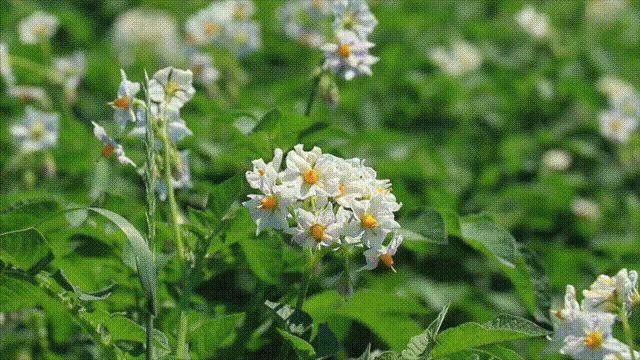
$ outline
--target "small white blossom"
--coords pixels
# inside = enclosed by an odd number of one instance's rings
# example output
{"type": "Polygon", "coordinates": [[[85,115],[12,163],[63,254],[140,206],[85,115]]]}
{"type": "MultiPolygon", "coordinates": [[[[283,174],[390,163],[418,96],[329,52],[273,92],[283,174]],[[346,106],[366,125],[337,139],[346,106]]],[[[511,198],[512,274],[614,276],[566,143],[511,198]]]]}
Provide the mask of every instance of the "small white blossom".
{"type": "Polygon", "coordinates": [[[121,144],[117,143],[107,135],[105,129],[99,125],[92,121],[94,128],[94,134],[98,140],[100,140],[103,144],[103,149],[100,154],[104,157],[114,154],[119,162],[124,165],[130,165],[136,167],[135,163],[127,157],[121,144]]]}
{"type": "Polygon", "coordinates": [[[332,205],[328,204],[325,208],[321,210],[315,216],[313,213],[300,208],[295,211],[298,226],[286,231],[292,235],[292,240],[298,243],[302,248],[306,249],[323,246],[329,246],[339,241],[340,235],[342,235],[343,219],[345,210],[340,208],[338,211],[339,215],[334,214],[332,205]]]}
{"type": "Polygon", "coordinates": [[[56,32],[59,26],[59,21],[57,16],[38,10],[20,21],[17,27],[17,32],[22,43],[29,44],[36,44],[42,41],[50,39],[56,32]]]}
{"type": "Polygon", "coordinates": [[[383,195],[379,194],[374,196],[369,200],[352,201],[351,206],[356,222],[356,231],[360,234],[356,236],[362,243],[371,248],[375,248],[379,247],[387,234],[393,230],[401,227],[394,219],[393,213],[388,204],[384,199],[383,195]]]}
{"type": "Polygon", "coordinates": [[[363,74],[372,75],[371,66],[377,62],[378,58],[368,53],[369,49],[375,46],[373,43],[359,39],[357,35],[352,31],[338,30],[336,33],[336,43],[326,43],[320,47],[325,53],[326,58],[323,67],[326,69],[330,69],[347,80],[351,80],[356,76],[363,74]]]}
{"type": "Polygon", "coordinates": [[[367,264],[359,269],[358,271],[375,269],[380,261],[385,265],[390,268],[395,272],[393,265],[394,263],[392,257],[396,252],[403,239],[402,235],[396,234],[391,240],[388,245],[370,249],[366,250],[363,254],[365,256],[367,264]]]}
{"type": "Polygon", "coordinates": [[[7,44],[3,42],[0,42],[0,77],[1,75],[6,86],[10,88],[15,86],[15,77],[14,77],[11,65],[10,57],[7,44]]]}
{"type": "Polygon", "coordinates": [[[444,47],[436,47],[431,50],[429,54],[430,59],[443,71],[448,74],[455,77],[474,72],[481,66],[483,59],[478,49],[470,43],[462,41],[454,41],[451,45],[451,50],[444,47]]]}
{"type": "Polygon", "coordinates": [[[272,161],[265,164],[263,159],[252,160],[253,170],[246,172],[246,180],[252,188],[262,190],[260,191],[266,192],[270,188],[277,184],[278,175],[282,161],[283,151],[277,147],[274,151],[274,156],[272,161]]]}
{"type": "Polygon", "coordinates": [[[177,110],[181,107],[194,96],[195,90],[192,85],[193,73],[189,70],[182,70],[171,67],[167,67],[156,72],[153,77],[149,82],[148,89],[150,101],[161,109],[166,105],[170,110],[177,110]]]}
{"type": "Polygon", "coordinates": [[[220,72],[213,65],[212,56],[206,53],[196,52],[190,57],[190,68],[194,75],[194,79],[203,85],[208,86],[217,82],[220,76],[220,72]]]}
{"type": "Polygon", "coordinates": [[[113,29],[113,45],[121,65],[129,66],[133,64],[139,55],[143,54],[156,55],[160,60],[162,65],[177,64],[182,62],[184,58],[184,52],[178,34],[178,28],[175,19],[171,14],[157,10],[141,9],[132,9],[119,15],[114,22],[113,29]]]}
{"type": "Polygon", "coordinates": [[[543,13],[538,13],[532,5],[527,5],[518,13],[514,17],[519,26],[532,37],[541,38],[547,37],[552,32],[548,15],[543,13]]]}
{"type": "Polygon", "coordinates": [[[337,30],[346,30],[355,32],[362,40],[366,39],[368,35],[372,33],[378,22],[375,17],[370,11],[366,0],[334,0],[332,9],[335,18],[334,23],[334,28],[337,30]]]}
{"type": "Polygon", "coordinates": [[[600,129],[602,136],[611,140],[623,143],[627,142],[630,138],[631,134],[634,132],[638,125],[638,118],[634,116],[628,116],[616,110],[609,110],[600,112],[598,119],[599,119],[600,129]]]}
{"type": "Polygon", "coordinates": [[[589,219],[593,220],[597,220],[601,216],[601,212],[598,204],[590,200],[580,197],[576,197],[571,203],[571,210],[575,216],[589,219]]]}
{"type": "Polygon", "coordinates": [[[542,159],[542,164],[546,167],[555,170],[561,171],[565,170],[569,168],[571,164],[573,159],[571,154],[565,150],[561,149],[550,149],[543,154],[542,159]]]}
{"type": "Polygon", "coordinates": [[[121,68],[121,79],[122,77],[116,99],[108,104],[114,108],[114,120],[122,131],[125,128],[128,121],[132,122],[136,122],[136,115],[134,111],[134,98],[140,89],[140,83],[135,83],[127,80],[126,73],[121,68]]]}
{"type": "Polygon", "coordinates": [[[42,108],[49,108],[51,105],[51,100],[49,96],[46,92],[42,87],[28,86],[12,86],[7,89],[7,95],[13,97],[26,101],[31,100],[37,101],[42,108]]]}
{"type": "Polygon", "coordinates": [[[226,4],[222,2],[212,2],[208,7],[201,10],[187,19],[185,26],[185,30],[189,42],[194,45],[208,45],[220,39],[223,31],[224,25],[232,20],[232,9],[226,4]]]}
{"type": "Polygon", "coordinates": [[[306,0],[299,0],[295,1],[286,1],[281,8],[276,9],[276,18],[281,25],[287,37],[293,39],[302,44],[311,48],[317,48],[326,42],[325,30],[322,25],[329,22],[330,7],[328,1],[306,0]]]}
{"type": "Polygon", "coordinates": [[[590,0],[585,5],[584,14],[585,12],[585,17],[599,24],[610,25],[617,19],[620,14],[628,5],[627,1],[623,0],[590,0]]]}
{"type": "Polygon", "coordinates": [[[262,46],[261,32],[259,23],[255,21],[235,21],[225,24],[225,38],[227,42],[227,47],[231,49],[235,53],[240,56],[259,50],[262,46]]]}
{"type": "Polygon", "coordinates": [[[628,351],[628,346],[614,338],[611,333],[613,324],[616,317],[614,314],[598,312],[580,312],[574,320],[575,323],[570,332],[565,338],[563,347],[559,350],[561,354],[569,355],[576,359],[602,359],[606,356],[628,351]]]}
{"type": "Polygon", "coordinates": [[[595,282],[591,285],[589,290],[583,290],[584,298],[582,302],[582,307],[584,311],[593,311],[616,312],[616,309],[621,306],[629,311],[634,302],[640,301],[638,293],[638,273],[633,270],[621,269],[615,277],[611,278],[606,275],[600,275],[595,282]]]}
{"type": "Polygon", "coordinates": [[[59,113],[48,113],[42,112],[28,105],[25,109],[25,115],[21,122],[13,125],[10,129],[10,133],[15,137],[19,144],[20,151],[24,153],[39,151],[55,146],[57,142],[59,134],[59,113]]]}
{"type": "Polygon", "coordinates": [[[248,208],[253,219],[257,226],[256,231],[256,237],[262,230],[270,228],[287,230],[289,226],[287,219],[289,212],[289,207],[294,197],[292,191],[284,186],[279,185],[273,187],[263,194],[258,195],[252,194],[247,195],[251,199],[241,204],[248,208]]]}
{"type": "Polygon", "coordinates": [[[76,92],[78,86],[85,74],[86,70],[86,57],[84,53],[79,50],[72,55],[67,57],[59,57],[54,59],[53,62],[54,68],[59,72],[57,77],[64,89],[65,96],[70,103],[74,103],[77,97],[76,92]]]}
{"type": "Polygon", "coordinates": [[[576,319],[580,315],[581,311],[580,306],[577,301],[575,288],[571,285],[567,285],[564,300],[564,308],[554,311],[550,311],[552,316],[551,317],[553,323],[554,329],[553,337],[548,337],[551,341],[563,342],[566,337],[570,334],[580,329],[575,329],[576,319]]]}
{"type": "Polygon", "coordinates": [[[312,151],[308,152],[304,151],[302,145],[296,145],[288,154],[286,160],[286,168],[282,177],[283,184],[293,188],[299,199],[304,199],[311,196],[320,196],[325,197],[334,194],[328,194],[327,191],[328,186],[337,175],[337,171],[334,165],[333,158],[329,156],[322,156],[320,148],[314,147],[312,151]]]}

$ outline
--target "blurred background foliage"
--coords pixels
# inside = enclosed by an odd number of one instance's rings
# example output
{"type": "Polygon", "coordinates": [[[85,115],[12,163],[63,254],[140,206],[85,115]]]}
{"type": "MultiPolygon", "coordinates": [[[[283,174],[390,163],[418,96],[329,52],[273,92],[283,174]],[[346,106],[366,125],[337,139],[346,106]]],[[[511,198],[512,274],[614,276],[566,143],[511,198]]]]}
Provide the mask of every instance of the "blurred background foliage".
{"type": "MultiPolygon", "coordinates": [[[[522,29],[513,17],[528,3],[508,0],[452,1],[371,1],[369,6],[380,22],[369,39],[377,45],[370,52],[381,59],[372,67],[374,75],[348,81],[337,79],[341,100],[335,104],[317,101],[310,119],[324,123],[324,129],[301,139],[307,147],[314,145],[345,158],[362,157],[379,173],[378,177],[391,179],[398,201],[402,202],[401,218],[427,207],[463,214],[487,213],[537,255],[546,269],[556,308],[567,283],[584,290],[600,273],[613,275],[621,268],[639,269],[640,234],[640,135],[635,131],[625,144],[601,136],[597,115],[608,108],[608,97],[597,89],[600,78],[614,76],[640,89],[640,3],[636,1],[610,1],[599,9],[595,1],[536,1],[535,7],[549,16],[554,38],[536,39],[522,29]],[[445,72],[430,55],[435,46],[451,47],[457,40],[472,44],[481,58],[478,68],[458,76],[445,72]],[[550,149],[562,150],[570,162],[560,167],[544,160],[550,149]]],[[[91,120],[111,127],[112,109],[105,104],[115,98],[122,66],[132,81],[143,81],[145,69],[150,74],[168,64],[144,43],[136,62],[129,66],[120,65],[112,27],[118,16],[131,8],[160,9],[171,16],[182,39],[185,19],[210,2],[202,0],[104,0],[32,1],[0,0],[0,41],[7,42],[10,53],[41,62],[44,57],[37,46],[21,45],[15,30],[18,22],[38,8],[58,16],[61,27],[52,40],[52,53],[62,56],[82,49],[87,57],[86,73],[77,90],[77,103],[66,110],[60,88],[29,68],[13,67],[18,83],[44,86],[53,99],[52,109],[63,114],[59,142],[52,150],[58,175],[48,178],[40,173],[32,186],[25,185],[21,167],[4,166],[0,186],[0,208],[26,198],[53,197],[64,203],[95,204],[113,210],[141,226],[144,222],[144,186],[135,171],[100,159],[100,143],[92,136],[91,120]]],[[[311,73],[324,57],[321,51],[308,48],[285,36],[273,14],[281,1],[258,0],[255,18],[261,23],[262,49],[239,58],[234,66],[221,65],[220,92],[212,98],[202,86],[181,113],[194,135],[180,145],[191,150],[192,189],[180,189],[177,193],[181,207],[201,207],[214,185],[249,167],[252,158],[271,158],[271,147],[294,145],[264,142],[269,139],[248,139],[237,126],[277,108],[293,123],[299,120],[309,95],[311,73]]],[[[453,237],[446,246],[406,242],[395,258],[397,275],[385,269],[361,273],[355,285],[376,292],[400,295],[418,307],[407,326],[416,331],[425,327],[445,303],[453,302],[443,328],[466,321],[483,322],[501,312],[527,316],[509,281],[489,261],[453,237]]],[[[197,289],[203,306],[220,311],[241,311],[248,306],[252,275],[231,248],[220,266],[211,269],[207,281],[197,289]]],[[[69,275],[79,288],[98,289],[114,277],[112,271],[99,272],[112,259],[111,248],[87,234],[62,233],[55,236],[82,244],[63,260],[85,270],[69,275]]],[[[5,83],[0,88],[0,159],[5,166],[15,158],[16,146],[7,129],[22,116],[26,101],[5,95],[5,83]]],[[[378,348],[395,347],[370,330],[377,325],[353,323],[336,332],[351,357],[361,352],[369,341],[378,348]]],[[[47,311],[46,318],[31,317],[31,321],[52,321],[50,341],[59,345],[75,341],[70,320],[47,311]]],[[[543,338],[519,348],[526,358],[559,358],[543,338]]],[[[118,312],[137,302],[126,292],[115,292],[101,307],[118,312]]],[[[2,337],[0,351],[20,348],[15,343],[37,341],[26,335],[23,339],[2,337]]],[[[143,163],[143,150],[124,140],[132,160],[143,163]]],[[[266,294],[278,295],[278,288],[267,288],[266,294]]],[[[136,282],[124,275],[118,283],[136,282]]],[[[185,60],[171,64],[185,69],[185,60]]],[[[227,61],[223,54],[214,61],[227,61]]]]}

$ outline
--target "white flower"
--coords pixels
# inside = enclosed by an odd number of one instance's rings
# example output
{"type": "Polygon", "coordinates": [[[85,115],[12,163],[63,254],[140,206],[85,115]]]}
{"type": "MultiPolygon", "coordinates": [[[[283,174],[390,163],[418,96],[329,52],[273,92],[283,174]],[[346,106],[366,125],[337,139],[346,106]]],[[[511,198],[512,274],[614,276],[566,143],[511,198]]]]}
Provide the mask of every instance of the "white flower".
{"type": "Polygon", "coordinates": [[[51,100],[49,96],[46,92],[42,87],[26,86],[12,86],[7,88],[7,95],[9,96],[18,98],[22,100],[33,100],[37,101],[42,108],[49,108],[51,104],[51,100]]]}
{"type": "Polygon", "coordinates": [[[581,217],[593,220],[597,220],[601,215],[599,205],[592,201],[581,197],[576,197],[571,204],[571,209],[574,215],[578,217],[581,217]]]}
{"type": "Polygon", "coordinates": [[[126,73],[121,68],[121,75],[122,79],[120,83],[117,98],[108,104],[114,108],[114,119],[121,130],[125,129],[127,121],[136,122],[136,116],[134,110],[134,98],[140,89],[140,83],[135,83],[127,80],[126,73]]]}
{"type": "Polygon", "coordinates": [[[575,323],[570,332],[564,339],[564,345],[560,350],[561,354],[569,355],[576,359],[602,359],[606,356],[628,351],[628,346],[614,338],[611,333],[613,324],[616,317],[614,314],[598,312],[580,312],[574,320],[575,323]]]}
{"type": "Polygon", "coordinates": [[[606,111],[602,111],[599,115],[600,131],[603,137],[623,143],[627,142],[631,135],[638,125],[638,118],[634,116],[628,116],[616,110],[608,110],[606,111]]]}
{"type": "Polygon", "coordinates": [[[334,213],[332,205],[328,204],[324,209],[318,211],[317,215],[300,208],[295,211],[298,226],[294,228],[290,228],[287,232],[293,235],[292,240],[296,242],[305,249],[323,246],[329,246],[338,242],[342,231],[345,209],[339,208],[337,217],[334,213]]]}
{"type": "Polygon", "coordinates": [[[0,42],[0,76],[2,76],[3,80],[8,88],[15,86],[15,78],[11,67],[11,63],[9,57],[8,45],[4,42],[0,42]]]}
{"type": "Polygon", "coordinates": [[[289,229],[287,218],[293,197],[292,191],[284,186],[278,185],[269,189],[263,194],[258,195],[254,194],[248,194],[249,200],[241,204],[248,208],[251,215],[257,226],[256,231],[256,237],[262,230],[270,228],[277,229],[289,229]]]}
{"type": "Polygon", "coordinates": [[[315,147],[309,152],[305,152],[302,145],[298,144],[288,154],[286,160],[286,168],[282,177],[283,183],[295,190],[296,196],[300,199],[304,199],[310,196],[320,196],[325,197],[334,194],[327,194],[327,188],[331,181],[337,176],[337,172],[331,156],[322,156],[320,148],[315,147]]]}
{"type": "Polygon", "coordinates": [[[572,155],[566,151],[562,149],[550,149],[543,154],[542,159],[542,163],[545,167],[556,170],[561,171],[568,169],[572,162],[572,155]]]}
{"type": "Polygon", "coordinates": [[[133,9],[120,14],[113,23],[113,45],[121,65],[131,66],[141,54],[156,56],[160,59],[160,63],[164,65],[181,63],[184,58],[184,52],[178,34],[178,28],[175,19],[171,14],[157,10],[141,9],[133,9]]]}
{"type": "Polygon", "coordinates": [[[233,13],[229,3],[217,2],[212,2],[208,7],[201,10],[187,19],[185,26],[185,30],[189,42],[194,45],[208,45],[218,40],[222,34],[224,24],[229,23],[232,19],[233,13]]]}
{"type": "Polygon", "coordinates": [[[181,107],[194,96],[195,90],[192,85],[193,75],[191,70],[182,70],[171,67],[167,67],[156,72],[153,77],[149,82],[148,87],[149,97],[151,102],[161,109],[166,105],[171,110],[177,110],[181,107]]]}
{"type": "Polygon", "coordinates": [[[462,41],[454,41],[451,46],[451,51],[444,47],[436,47],[431,50],[429,54],[430,59],[443,71],[452,76],[459,76],[476,71],[481,65],[483,60],[482,56],[476,47],[469,43],[462,41]]]}
{"type": "MultiPolygon", "coordinates": [[[[179,111],[170,111],[164,115],[166,115],[167,127],[167,132],[170,139],[175,143],[179,142],[186,137],[194,134],[186,125],[185,121],[179,117],[179,111]]],[[[134,128],[130,131],[128,135],[134,137],[144,137],[146,134],[146,112],[142,111],[139,111],[137,116],[138,120],[134,128]]],[[[160,143],[160,139],[156,140],[160,143]]]]}
{"type": "Polygon", "coordinates": [[[325,43],[325,30],[322,25],[328,23],[330,11],[328,1],[306,0],[298,0],[285,2],[282,7],[276,10],[276,18],[283,28],[286,35],[302,44],[311,48],[316,48],[325,43]]]}
{"type": "Polygon", "coordinates": [[[397,249],[402,242],[403,238],[401,234],[396,234],[391,240],[388,245],[369,249],[362,254],[365,256],[367,264],[359,269],[358,271],[367,270],[371,270],[377,267],[378,263],[382,261],[384,265],[390,268],[395,272],[393,265],[394,263],[392,257],[396,253],[397,249]]]}
{"type": "Polygon", "coordinates": [[[606,275],[600,275],[595,282],[591,285],[589,290],[583,290],[584,298],[582,302],[582,307],[584,311],[595,311],[616,312],[616,309],[621,306],[628,311],[635,301],[640,301],[638,293],[638,273],[633,270],[621,269],[615,277],[611,278],[606,275]]]}
{"type": "Polygon", "coordinates": [[[356,236],[363,244],[371,248],[375,248],[379,247],[387,234],[395,229],[400,228],[400,226],[394,219],[393,213],[388,204],[381,193],[373,196],[370,200],[352,201],[351,206],[356,222],[356,231],[360,234],[356,236]]]}
{"type": "Polygon", "coordinates": [[[614,21],[627,6],[627,1],[623,0],[590,0],[585,5],[584,13],[586,18],[588,18],[597,23],[608,25],[614,22],[614,21]]]}
{"type": "Polygon", "coordinates": [[[25,109],[25,115],[21,123],[15,124],[10,128],[10,132],[16,139],[19,143],[21,152],[25,153],[38,151],[55,146],[58,140],[59,120],[59,113],[44,113],[28,105],[25,109]]]}
{"type": "Polygon", "coordinates": [[[103,144],[103,149],[100,154],[104,157],[114,154],[119,162],[124,165],[130,165],[136,167],[135,163],[127,157],[121,144],[116,143],[114,140],[108,137],[104,128],[92,121],[94,128],[94,134],[98,140],[100,140],[103,144]]]}
{"type": "Polygon", "coordinates": [[[259,50],[262,46],[260,23],[253,21],[235,21],[225,24],[225,37],[228,42],[226,45],[238,55],[241,56],[259,50]]]}
{"type": "Polygon", "coordinates": [[[279,171],[281,165],[283,153],[282,149],[276,148],[274,151],[274,156],[272,161],[265,164],[263,159],[252,160],[253,167],[253,171],[246,171],[246,177],[247,181],[252,188],[258,189],[266,193],[268,189],[276,185],[279,171]]]}
{"type": "Polygon", "coordinates": [[[326,58],[323,67],[326,69],[330,69],[340,76],[342,76],[347,80],[352,80],[355,76],[363,74],[372,75],[371,66],[377,62],[378,58],[369,54],[369,49],[376,45],[373,43],[359,39],[357,35],[352,31],[338,30],[336,34],[337,43],[326,43],[320,47],[325,53],[326,58]]]}
{"type": "Polygon", "coordinates": [[[362,179],[360,169],[353,166],[353,162],[361,162],[360,159],[351,159],[351,161],[345,161],[341,159],[336,159],[335,162],[338,173],[338,176],[328,182],[326,189],[327,194],[333,194],[332,198],[336,203],[345,208],[350,208],[352,201],[362,197],[367,188],[367,183],[362,179]]]}
{"type": "Polygon", "coordinates": [[[18,25],[17,29],[21,42],[27,44],[36,44],[41,41],[50,39],[56,32],[59,26],[59,21],[56,16],[39,10],[37,10],[29,16],[21,20],[18,25]]]}
{"type": "Polygon", "coordinates": [[[532,36],[538,38],[542,38],[547,37],[550,33],[551,29],[548,15],[543,13],[538,13],[532,5],[527,5],[518,13],[514,16],[515,20],[523,30],[532,36]]]}
{"type": "Polygon", "coordinates": [[[571,285],[567,285],[564,300],[564,308],[557,310],[551,312],[554,329],[553,337],[548,337],[549,340],[562,342],[570,334],[580,329],[574,329],[575,325],[575,319],[581,314],[580,306],[577,301],[575,288],[571,285]]]}
{"type": "Polygon", "coordinates": [[[220,72],[213,66],[212,57],[208,53],[195,52],[190,58],[190,68],[193,72],[194,76],[194,79],[203,85],[208,86],[214,83],[218,80],[220,76],[220,72]]]}
{"type": "Polygon", "coordinates": [[[336,30],[349,30],[355,32],[362,40],[366,39],[368,35],[372,33],[374,28],[378,23],[375,17],[370,11],[366,0],[335,0],[333,3],[333,12],[335,17],[334,26],[336,30]]]}
{"type": "Polygon", "coordinates": [[[80,51],[76,51],[72,56],[55,58],[53,61],[54,68],[58,71],[58,79],[63,86],[65,95],[67,99],[70,103],[74,103],[77,97],[76,90],[86,71],[86,58],[84,53],[80,51]]]}

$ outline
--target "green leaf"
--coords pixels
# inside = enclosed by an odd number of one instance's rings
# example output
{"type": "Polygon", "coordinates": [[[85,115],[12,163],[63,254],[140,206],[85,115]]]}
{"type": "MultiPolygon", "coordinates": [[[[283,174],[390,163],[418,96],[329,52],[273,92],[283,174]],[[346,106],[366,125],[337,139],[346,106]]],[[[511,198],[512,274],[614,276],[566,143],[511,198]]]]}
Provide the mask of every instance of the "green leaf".
{"type": "Polygon", "coordinates": [[[128,239],[134,253],[139,277],[147,300],[147,305],[150,312],[155,315],[156,304],[156,297],[157,281],[156,276],[155,261],[152,253],[143,237],[133,225],[121,216],[111,211],[98,208],[87,208],[102,215],[110,220],[119,227],[128,239]]]}
{"type": "Polygon", "coordinates": [[[514,351],[510,349],[504,348],[495,344],[491,344],[493,345],[489,345],[481,347],[480,350],[492,355],[494,357],[499,360],[524,360],[519,354],[514,351]]]}
{"type": "Polygon", "coordinates": [[[550,293],[548,281],[543,268],[535,255],[530,252],[524,245],[519,244],[508,231],[496,225],[486,216],[477,216],[460,219],[459,236],[468,244],[482,253],[499,266],[502,271],[513,283],[521,297],[527,310],[539,321],[547,321],[546,311],[550,303],[550,293]]]}
{"type": "Polygon", "coordinates": [[[106,287],[105,288],[92,293],[85,293],[80,290],[68,281],[61,270],[58,270],[51,276],[62,288],[66,290],[74,293],[80,300],[85,301],[104,300],[110,296],[112,292],[115,287],[115,284],[111,284],[106,287]]]}
{"type": "Polygon", "coordinates": [[[453,354],[460,351],[473,349],[477,347],[515,340],[548,335],[550,332],[525,319],[510,315],[501,315],[482,325],[475,323],[465,323],[456,327],[447,329],[437,336],[437,344],[432,351],[432,355],[436,357],[440,356],[453,354]]]}
{"type": "Polygon", "coordinates": [[[438,211],[430,208],[425,208],[419,216],[414,219],[404,219],[400,221],[402,228],[397,231],[404,236],[405,240],[416,241],[422,241],[445,245],[448,243],[447,238],[447,232],[444,219],[438,211]]]}
{"type": "Polygon", "coordinates": [[[403,358],[413,360],[422,358],[429,355],[436,343],[436,336],[438,333],[441,325],[448,311],[450,304],[447,304],[430,324],[425,331],[418,335],[412,337],[407,345],[407,349],[403,350],[401,354],[403,358]]]}
{"type": "Polygon", "coordinates": [[[245,318],[245,313],[235,313],[226,316],[210,319],[191,332],[191,341],[197,354],[202,358],[208,358],[214,356],[215,351],[223,346],[228,339],[235,333],[235,329],[241,325],[245,318]]]}
{"type": "Polygon", "coordinates": [[[49,198],[38,198],[36,199],[28,199],[15,203],[8,207],[0,211],[0,231],[8,231],[30,227],[41,222],[54,214],[61,209],[58,202],[49,198]]]}
{"type": "Polygon", "coordinates": [[[36,302],[34,298],[33,289],[38,290],[35,286],[23,280],[21,280],[3,273],[0,273],[0,312],[14,311],[26,307],[35,305],[36,302]]]}
{"type": "Polygon", "coordinates": [[[0,258],[3,262],[13,264],[15,267],[26,271],[37,264],[40,260],[49,256],[50,248],[46,239],[42,233],[34,228],[30,228],[23,231],[14,232],[0,236],[0,258]]]}
{"type": "Polygon", "coordinates": [[[340,345],[338,341],[333,333],[329,328],[326,323],[320,323],[317,328],[317,333],[311,343],[317,354],[317,356],[321,358],[328,357],[335,355],[340,349],[340,345]]]}
{"type": "Polygon", "coordinates": [[[289,332],[298,335],[303,335],[311,326],[313,320],[309,314],[303,311],[295,309],[289,305],[273,302],[266,300],[263,305],[270,309],[273,314],[277,316],[278,323],[289,332]]]}
{"type": "Polygon", "coordinates": [[[465,350],[461,351],[442,357],[437,357],[436,360],[499,360],[501,359],[496,359],[493,355],[487,352],[480,350],[475,349],[471,350],[465,350]]]}
{"type": "Polygon", "coordinates": [[[271,236],[269,231],[264,231],[257,237],[251,236],[239,239],[240,245],[251,269],[259,279],[269,284],[277,284],[283,266],[282,249],[282,242],[274,236],[271,236]]]}
{"type": "Polygon", "coordinates": [[[264,131],[273,134],[278,130],[282,122],[282,115],[280,111],[276,108],[274,108],[266,113],[260,120],[253,129],[252,132],[257,132],[264,131]]]}
{"type": "Polygon", "coordinates": [[[307,360],[314,359],[316,354],[313,346],[303,339],[292,334],[279,328],[275,328],[280,334],[293,348],[299,360],[307,360]]]}
{"type": "Polygon", "coordinates": [[[234,203],[238,200],[245,190],[245,183],[246,183],[244,174],[239,172],[234,175],[234,176],[215,186],[208,199],[206,207],[216,218],[222,221],[225,215],[227,215],[234,203]]]}

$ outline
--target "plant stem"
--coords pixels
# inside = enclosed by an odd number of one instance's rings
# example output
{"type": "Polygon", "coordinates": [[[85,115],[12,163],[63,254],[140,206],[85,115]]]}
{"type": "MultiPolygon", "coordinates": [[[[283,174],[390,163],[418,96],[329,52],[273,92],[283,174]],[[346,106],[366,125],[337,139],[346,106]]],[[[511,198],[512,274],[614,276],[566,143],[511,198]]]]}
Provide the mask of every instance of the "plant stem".
{"type": "Polygon", "coordinates": [[[317,94],[319,82],[321,77],[321,72],[319,72],[313,77],[312,82],[311,92],[305,111],[305,117],[309,117],[317,94]]]}
{"type": "Polygon", "coordinates": [[[153,347],[152,341],[153,327],[153,315],[148,311],[146,311],[146,360],[151,360],[155,359],[155,353],[153,347]]]}
{"type": "Polygon", "coordinates": [[[183,309],[180,314],[180,321],[179,325],[177,342],[176,347],[176,356],[182,359],[188,359],[188,350],[186,344],[186,338],[188,327],[188,317],[187,312],[183,309]]]}
{"type": "Polygon", "coordinates": [[[634,340],[632,330],[630,326],[625,306],[621,306],[619,312],[619,316],[622,322],[625,339],[630,351],[631,355],[631,360],[637,360],[634,352],[634,340]]]}

